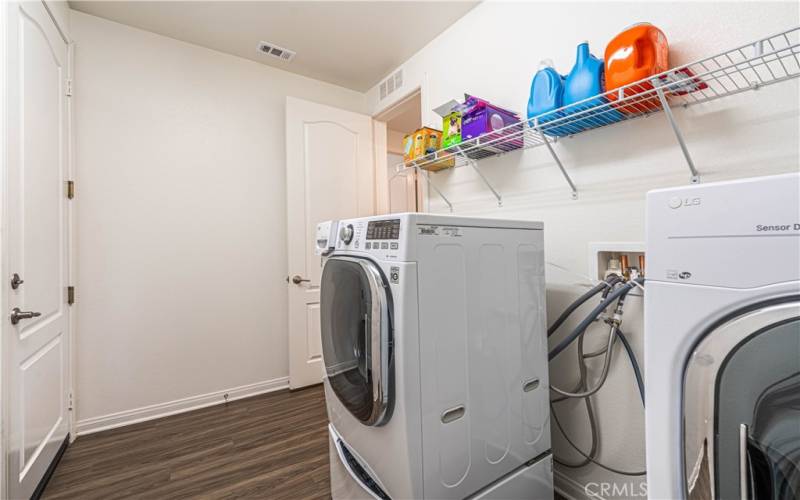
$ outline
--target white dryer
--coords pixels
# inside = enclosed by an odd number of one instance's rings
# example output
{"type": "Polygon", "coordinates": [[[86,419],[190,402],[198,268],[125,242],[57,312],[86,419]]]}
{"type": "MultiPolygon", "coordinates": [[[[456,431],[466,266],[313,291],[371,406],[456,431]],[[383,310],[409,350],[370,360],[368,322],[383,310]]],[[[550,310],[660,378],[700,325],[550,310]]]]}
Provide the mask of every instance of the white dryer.
{"type": "Polygon", "coordinates": [[[326,254],[321,283],[321,325],[326,397],[330,421],[332,493],[334,498],[508,498],[551,499],[553,494],[550,446],[542,223],[509,221],[422,214],[398,214],[339,221],[338,233],[321,225],[318,242],[326,254]]]}
{"type": "Polygon", "coordinates": [[[800,174],[790,174],[654,191],[647,196],[647,278],[645,304],[646,434],[649,497],[655,499],[707,498],[712,499],[800,499],[800,174]]]}

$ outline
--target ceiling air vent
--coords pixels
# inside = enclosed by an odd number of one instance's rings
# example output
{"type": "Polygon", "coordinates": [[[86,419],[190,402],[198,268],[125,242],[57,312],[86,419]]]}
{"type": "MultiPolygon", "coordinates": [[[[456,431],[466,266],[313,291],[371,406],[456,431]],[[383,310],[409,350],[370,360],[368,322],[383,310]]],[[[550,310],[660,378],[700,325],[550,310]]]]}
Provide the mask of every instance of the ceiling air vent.
{"type": "Polygon", "coordinates": [[[259,43],[258,48],[259,52],[261,52],[272,57],[288,62],[292,60],[295,56],[296,52],[279,46],[271,43],[263,41],[259,43]]]}
{"type": "Polygon", "coordinates": [[[379,86],[380,98],[382,101],[384,99],[395,91],[402,87],[403,83],[403,77],[402,68],[392,75],[382,82],[381,82],[379,86]]]}

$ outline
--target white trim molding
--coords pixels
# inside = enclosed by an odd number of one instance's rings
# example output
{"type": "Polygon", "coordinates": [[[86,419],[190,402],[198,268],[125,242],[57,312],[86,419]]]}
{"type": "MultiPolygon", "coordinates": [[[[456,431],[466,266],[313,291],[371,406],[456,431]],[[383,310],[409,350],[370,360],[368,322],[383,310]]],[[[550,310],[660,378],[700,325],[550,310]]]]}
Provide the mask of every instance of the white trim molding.
{"type": "Polygon", "coordinates": [[[289,388],[287,376],[233,388],[152,405],[105,415],[79,420],[77,424],[77,436],[85,435],[186,412],[219,404],[275,391],[289,388]]]}

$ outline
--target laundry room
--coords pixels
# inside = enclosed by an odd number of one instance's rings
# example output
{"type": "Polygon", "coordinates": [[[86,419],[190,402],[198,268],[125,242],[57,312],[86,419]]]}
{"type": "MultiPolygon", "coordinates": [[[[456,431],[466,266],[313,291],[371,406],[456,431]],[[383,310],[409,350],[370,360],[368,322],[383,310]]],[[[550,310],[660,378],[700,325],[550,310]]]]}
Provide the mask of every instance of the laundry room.
{"type": "Polygon", "coordinates": [[[215,498],[315,499],[800,499],[800,4],[793,1],[634,2],[321,0],[315,1],[115,1],[7,0],[0,5],[0,261],[3,279],[0,362],[0,499],[215,498]]]}

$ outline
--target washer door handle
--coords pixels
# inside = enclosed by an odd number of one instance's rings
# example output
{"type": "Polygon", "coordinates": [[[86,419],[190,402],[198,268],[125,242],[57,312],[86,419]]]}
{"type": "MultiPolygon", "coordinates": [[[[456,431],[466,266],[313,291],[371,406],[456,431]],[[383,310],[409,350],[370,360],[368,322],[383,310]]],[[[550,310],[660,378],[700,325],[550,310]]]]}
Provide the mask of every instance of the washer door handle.
{"type": "Polygon", "coordinates": [[[749,469],[749,465],[747,452],[748,436],[748,424],[741,423],[739,431],[739,470],[740,498],[743,500],[750,500],[749,489],[750,478],[749,469]]]}

